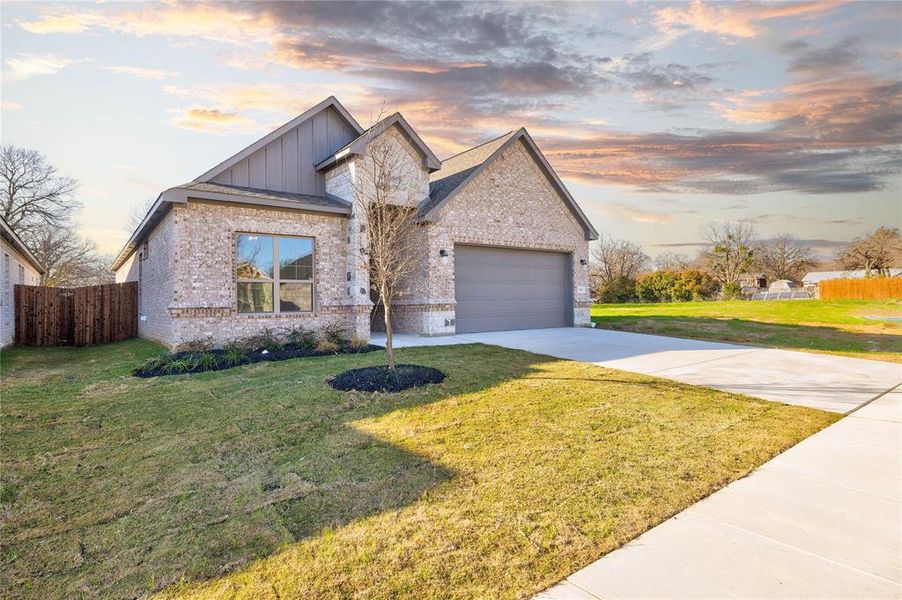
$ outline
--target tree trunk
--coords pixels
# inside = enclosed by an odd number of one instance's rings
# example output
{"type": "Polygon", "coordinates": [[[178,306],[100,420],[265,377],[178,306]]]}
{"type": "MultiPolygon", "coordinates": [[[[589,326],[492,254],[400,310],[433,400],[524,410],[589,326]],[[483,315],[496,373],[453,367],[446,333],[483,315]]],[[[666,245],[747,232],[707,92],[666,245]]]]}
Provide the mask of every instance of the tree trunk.
{"type": "Polygon", "coordinates": [[[393,350],[393,335],[391,319],[391,301],[386,302],[383,298],[384,314],[384,318],[386,330],[386,339],[387,365],[389,370],[394,370],[395,366],[393,350]]]}

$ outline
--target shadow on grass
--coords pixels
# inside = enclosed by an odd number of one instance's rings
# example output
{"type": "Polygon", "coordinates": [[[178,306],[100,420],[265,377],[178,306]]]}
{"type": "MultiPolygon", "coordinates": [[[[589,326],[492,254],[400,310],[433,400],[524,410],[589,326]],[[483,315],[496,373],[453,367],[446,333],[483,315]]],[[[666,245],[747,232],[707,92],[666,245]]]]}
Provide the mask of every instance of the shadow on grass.
{"type": "MultiPolygon", "coordinates": [[[[780,324],[740,319],[722,319],[707,317],[663,316],[593,316],[592,320],[601,328],[614,330],[766,346],[777,348],[858,354],[891,353],[902,353],[902,335],[850,331],[834,327],[822,326],[780,324]]],[[[871,355],[862,358],[877,358],[871,355]]]]}
{"type": "Polygon", "coordinates": [[[510,351],[479,345],[409,350],[413,362],[441,368],[449,376],[445,383],[391,395],[336,392],[325,383],[326,378],[349,368],[381,364],[385,352],[256,364],[227,371],[145,380],[129,377],[127,372],[157,350],[152,344],[139,340],[88,349],[18,349],[4,356],[2,394],[3,530],[0,587],[2,597],[139,596],[173,583],[215,577],[304,538],[414,502],[426,492],[453,478],[455,473],[429,459],[365,434],[354,426],[355,422],[489,388],[527,373],[547,358],[510,360],[510,351]]]}

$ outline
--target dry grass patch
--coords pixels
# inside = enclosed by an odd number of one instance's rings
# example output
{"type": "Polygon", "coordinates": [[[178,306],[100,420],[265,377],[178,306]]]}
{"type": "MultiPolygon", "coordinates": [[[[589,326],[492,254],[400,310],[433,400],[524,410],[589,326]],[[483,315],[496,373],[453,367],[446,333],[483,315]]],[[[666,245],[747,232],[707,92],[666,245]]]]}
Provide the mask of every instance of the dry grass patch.
{"type": "Polygon", "coordinates": [[[379,364],[384,354],[322,357],[252,365],[208,374],[139,380],[126,372],[156,348],[142,341],[133,341],[100,348],[49,353],[29,349],[3,353],[2,424],[3,531],[0,594],[5,597],[140,596],[156,592],[175,597],[521,597],[540,590],[740,476],[838,418],[834,415],[481,344],[399,350],[399,360],[441,368],[449,376],[444,383],[393,395],[337,392],[324,381],[347,368],[379,364]]]}

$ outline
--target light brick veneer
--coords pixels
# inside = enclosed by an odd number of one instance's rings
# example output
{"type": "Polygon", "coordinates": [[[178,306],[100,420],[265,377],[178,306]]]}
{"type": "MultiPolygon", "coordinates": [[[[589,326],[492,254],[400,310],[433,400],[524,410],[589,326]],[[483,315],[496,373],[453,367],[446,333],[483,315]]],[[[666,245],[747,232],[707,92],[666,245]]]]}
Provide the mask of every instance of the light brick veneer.
{"type": "Polygon", "coordinates": [[[571,254],[575,326],[589,325],[588,269],[580,261],[588,258],[588,244],[582,227],[536,164],[521,141],[509,148],[453,198],[440,208],[433,222],[426,227],[424,261],[420,272],[426,275],[423,293],[410,296],[405,303],[423,306],[419,319],[405,315],[405,324],[419,324],[419,333],[430,335],[454,333],[454,244],[468,244],[556,251],[571,254]],[[445,250],[449,256],[440,257],[440,250],[445,250]]]}

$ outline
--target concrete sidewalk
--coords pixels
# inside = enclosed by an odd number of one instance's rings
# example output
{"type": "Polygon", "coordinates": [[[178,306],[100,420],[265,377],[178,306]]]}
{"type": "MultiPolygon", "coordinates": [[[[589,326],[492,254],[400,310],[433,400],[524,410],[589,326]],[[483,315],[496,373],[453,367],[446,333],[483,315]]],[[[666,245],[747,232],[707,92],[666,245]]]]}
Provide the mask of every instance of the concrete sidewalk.
{"type": "Polygon", "coordinates": [[[902,443],[902,391],[891,392],[766,463],[749,476],[731,484],[573,575],[536,597],[542,600],[651,598],[902,598],[902,443]]]}
{"type": "MultiPolygon", "coordinates": [[[[479,342],[596,364],[601,366],[663,377],[679,381],[786,403],[807,406],[844,414],[902,381],[902,367],[898,364],[831,355],[760,348],[695,340],[585,328],[550,329],[466,334],[431,338],[406,335],[395,336],[396,347],[455,344],[479,342]]],[[[384,337],[373,335],[374,344],[384,343],[384,337]]]]}

